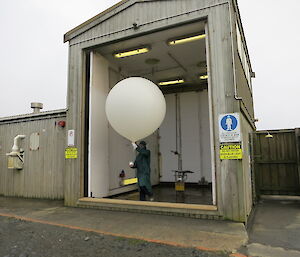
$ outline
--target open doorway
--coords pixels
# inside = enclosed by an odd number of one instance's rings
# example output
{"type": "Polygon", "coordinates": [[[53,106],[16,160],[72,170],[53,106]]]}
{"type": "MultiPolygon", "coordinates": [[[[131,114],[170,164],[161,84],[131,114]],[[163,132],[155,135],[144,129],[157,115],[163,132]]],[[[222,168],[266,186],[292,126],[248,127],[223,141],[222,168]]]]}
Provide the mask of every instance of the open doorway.
{"type": "Polygon", "coordinates": [[[112,87],[121,80],[127,77],[139,76],[151,80],[160,87],[165,96],[167,107],[166,117],[160,128],[145,140],[148,148],[151,152],[151,180],[153,187],[155,201],[164,202],[178,202],[192,204],[215,204],[214,187],[214,173],[212,151],[211,119],[208,81],[207,36],[206,23],[202,21],[185,25],[106,45],[93,49],[90,56],[89,89],[89,131],[87,177],[87,191],[89,197],[107,197],[128,200],[139,200],[136,184],[124,186],[122,180],[136,177],[135,170],[129,168],[128,163],[134,160],[135,154],[129,141],[118,134],[110,127],[106,118],[104,108],[107,95],[112,87]],[[178,170],[186,171],[183,175],[184,182],[184,188],[179,189],[178,170]]]}

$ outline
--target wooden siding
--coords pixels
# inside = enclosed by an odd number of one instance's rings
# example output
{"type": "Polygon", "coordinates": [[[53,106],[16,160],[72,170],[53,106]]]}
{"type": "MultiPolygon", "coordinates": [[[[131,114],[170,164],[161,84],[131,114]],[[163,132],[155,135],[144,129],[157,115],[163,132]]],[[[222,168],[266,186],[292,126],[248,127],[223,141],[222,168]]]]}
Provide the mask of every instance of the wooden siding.
{"type": "Polygon", "coordinates": [[[256,190],[258,195],[300,195],[300,186],[299,151],[300,147],[299,140],[299,130],[278,130],[274,131],[269,131],[274,138],[266,138],[267,131],[258,131],[254,136],[254,156],[256,183],[256,190]]]}
{"type": "MultiPolygon", "coordinates": [[[[234,91],[231,28],[229,16],[231,10],[227,1],[205,0],[201,1],[197,0],[174,0],[170,1],[145,1],[133,4],[134,1],[129,1],[113,10],[105,19],[101,17],[101,23],[95,24],[87,30],[81,27],[81,33],[69,40],[70,47],[69,52],[68,112],[67,124],[68,129],[76,129],[76,144],[80,154],[77,160],[67,160],[66,165],[65,190],[65,204],[76,206],[77,200],[83,196],[84,139],[84,120],[85,106],[84,102],[86,89],[85,78],[85,50],[97,48],[102,45],[131,37],[137,37],[158,30],[162,30],[185,23],[192,22],[200,19],[207,20],[209,51],[210,79],[209,88],[212,130],[213,140],[212,140],[215,157],[214,165],[216,170],[216,184],[218,213],[226,218],[239,221],[245,221],[247,217],[244,205],[245,194],[244,185],[244,177],[239,175],[244,172],[242,161],[236,161],[228,160],[220,161],[218,137],[219,130],[218,115],[224,113],[240,112],[240,104],[234,97],[234,91]],[[137,30],[133,29],[132,24],[137,21],[139,26],[137,30]]],[[[249,170],[245,170],[244,175],[249,174],[249,170]]]]}

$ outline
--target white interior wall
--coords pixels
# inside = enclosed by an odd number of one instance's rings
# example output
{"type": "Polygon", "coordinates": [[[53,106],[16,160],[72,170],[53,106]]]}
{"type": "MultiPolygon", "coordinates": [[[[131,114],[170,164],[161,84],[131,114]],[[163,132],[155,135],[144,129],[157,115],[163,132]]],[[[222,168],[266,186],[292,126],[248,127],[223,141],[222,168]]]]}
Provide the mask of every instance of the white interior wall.
{"type": "MultiPolygon", "coordinates": [[[[136,154],[132,147],[131,142],[118,134],[108,123],[105,112],[105,102],[110,89],[122,78],[120,74],[115,67],[111,67],[107,60],[97,53],[92,53],[91,58],[90,100],[90,122],[89,145],[89,196],[98,197],[103,197],[126,192],[136,189],[138,185],[124,186],[120,186],[120,174],[123,169],[127,178],[131,178],[136,177],[136,170],[129,168],[129,162],[134,161],[136,154]]],[[[144,140],[148,143],[147,147],[151,152],[151,180],[153,185],[158,184],[159,180],[158,142],[158,133],[157,131],[144,140]]]]}
{"type": "MultiPolygon", "coordinates": [[[[108,156],[109,160],[109,195],[124,193],[132,190],[137,189],[137,185],[125,186],[120,186],[120,180],[119,175],[122,170],[125,170],[126,179],[136,177],[136,169],[131,169],[128,165],[130,161],[134,161],[137,153],[133,149],[130,141],[121,136],[109,125],[109,139],[108,150],[109,152],[108,156]]],[[[158,153],[158,136],[157,131],[145,139],[144,139],[147,143],[147,147],[151,152],[151,180],[153,186],[159,183],[158,153]]],[[[119,82],[123,78],[118,71],[116,67],[110,67],[109,72],[109,87],[110,89],[119,82]]]]}
{"type": "Polygon", "coordinates": [[[108,62],[100,54],[92,52],[91,54],[90,77],[90,102],[89,106],[90,110],[89,125],[89,187],[89,196],[98,197],[102,197],[107,196],[109,188],[108,150],[108,123],[105,112],[105,104],[109,89],[108,62]]]}
{"type": "MultiPolygon", "coordinates": [[[[203,177],[209,182],[212,182],[211,167],[210,140],[209,120],[208,97],[207,91],[179,93],[180,100],[181,120],[182,142],[182,150],[183,170],[190,170],[196,172],[193,174],[189,174],[187,182],[196,183],[203,177]]],[[[160,137],[161,167],[161,182],[174,182],[174,173],[171,171],[178,169],[178,158],[171,151],[176,149],[176,111],[175,94],[166,95],[167,109],[166,117],[160,129],[160,137]]]]}
{"type": "MultiPolygon", "coordinates": [[[[91,57],[90,107],[89,180],[89,196],[102,197],[127,192],[136,189],[136,185],[121,187],[119,175],[123,169],[128,179],[136,176],[136,171],[128,167],[128,163],[134,160],[136,154],[132,149],[131,143],[117,133],[110,127],[105,114],[105,103],[108,92],[118,81],[122,79],[118,71],[110,67],[109,63],[99,53],[93,53],[91,57]]],[[[206,89],[205,91],[180,93],[182,140],[182,147],[183,169],[196,172],[188,175],[188,182],[192,182],[197,183],[203,175],[207,181],[211,183],[211,164],[208,95],[206,89]]],[[[171,170],[176,170],[178,166],[178,158],[171,151],[176,149],[176,117],[175,94],[170,94],[165,96],[167,104],[167,108],[166,117],[159,131],[154,133],[144,140],[148,143],[148,149],[151,150],[151,178],[153,186],[160,182],[174,182],[174,174],[171,170]]]]}
{"type": "Polygon", "coordinates": [[[176,151],[176,123],[175,94],[169,94],[165,95],[166,105],[166,115],[164,120],[159,130],[160,137],[159,142],[160,151],[161,155],[160,156],[161,168],[160,173],[161,171],[161,175],[160,182],[174,182],[174,173],[171,171],[178,169],[178,160],[175,154],[170,151],[176,151]]]}
{"type": "Polygon", "coordinates": [[[205,90],[201,92],[199,92],[199,103],[198,101],[199,107],[200,132],[200,138],[201,160],[202,158],[201,167],[201,178],[203,175],[208,182],[212,182],[212,171],[213,173],[212,167],[211,146],[211,131],[210,126],[209,109],[209,105],[208,92],[209,91],[205,90]]]}
{"type": "Polygon", "coordinates": [[[151,160],[150,164],[151,168],[151,183],[152,185],[156,185],[159,184],[160,180],[159,163],[159,153],[158,136],[158,131],[155,131],[153,134],[144,139],[143,139],[146,143],[147,141],[147,150],[148,148],[151,152],[151,160]]]}
{"type": "MultiPolygon", "coordinates": [[[[136,189],[138,187],[135,185],[124,187],[120,187],[120,178],[119,176],[122,170],[124,170],[126,179],[136,177],[136,173],[135,170],[129,167],[129,162],[134,160],[135,154],[132,147],[131,142],[120,135],[109,125],[108,131],[109,137],[108,155],[109,169],[109,195],[112,195],[121,193],[136,189]]],[[[122,78],[116,67],[109,67],[109,89],[113,88],[122,78]]]]}
{"type": "Polygon", "coordinates": [[[200,131],[200,123],[199,119],[203,118],[199,114],[199,93],[195,92],[190,92],[188,93],[181,93],[180,96],[181,125],[182,135],[182,166],[183,170],[189,170],[195,172],[192,174],[188,174],[187,182],[193,182],[195,183],[199,181],[201,177],[200,177],[202,157],[201,159],[200,144],[202,143],[200,139],[200,135],[202,131],[200,131]]]}

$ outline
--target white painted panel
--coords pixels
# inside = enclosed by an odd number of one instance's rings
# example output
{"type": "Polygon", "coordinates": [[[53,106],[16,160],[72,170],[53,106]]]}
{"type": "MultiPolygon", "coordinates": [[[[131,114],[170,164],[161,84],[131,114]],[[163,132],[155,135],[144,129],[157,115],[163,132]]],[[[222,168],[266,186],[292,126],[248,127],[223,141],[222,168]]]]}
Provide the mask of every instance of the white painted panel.
{"type": "Polygon", "coordinates": [[[105,58],[96,53],[91,53],[91,69],[90,92],[90,113],[89,148],[89,196],[98,197],[104,197],[108,195],[109,187],[108,151],[108,123],[105,112],[105,102],[109,89],[108,64],[105,58]]]}
{"type": "MultiPolygon", "coordinates": [[[[109,162],[109,187],[110,191],[109,195],[119,194],[133,190],[137,188],[137,186],[120,186],[120,180],[119,176],[121,171],[124,170],[125,172],[126,178],[131,178],[136,177],[136,169],[131,169],[128,165],[130,161],[134,161],[136,156],[136,151],[133,151],[132,147],[131,142],[118,134],[110,125],[109,127],[109,156],[108,154],[109,162]]],[[[144,139],[147,143],[147,147],[151,152],[151,180],[153,186],[159,183],[158,153],[158,139],[157,132],[144,139]]],[[[111,67],[109,75],[109,84],[111,89],[115,85],[122,79],[120,74],[115,67],[111,67]]]]}
{"type": "Polygon", "coordinates": [[[30,149],[31,151],[35,151],[39,149],[39,133],[32,133],[30,136],[30,149]]]}
{"type": "MultiPolygon", "coordinates": [[[[180,100],[181,116],[182,144],[182,151],[183,169],[193,171],[196,173],[188,175],[188,182],[197,183],[203,176],[207,182],[212,182],[211,165],[210,132],[208,98],[208,94],[206,90],[199,92],[180,93],[179,96],[180,100]]],[[[171,171],[178,168],[178,158],[170,151],[176,149],[176,117],[175,94],[166,95],[167,110],[166,117],[160,129],[160,142],[159,140],[161,156],[161,182],[174,182],[174,173],[171,171]]]]}
{"type": "Polygon", "coordinates": [[[156,131],[152,134],[143,140],[147,142],[147,147],[151,152],[151,160],[150,164],[151,168],[151,183],[152,185],[156,185],[159,184],[160,180],[159,167],[159,156],[158,135],[158,131],[156,131]]]}
{"type": "MultiPolygon", "coordinates": [[[[134,161],[135,157],[135,153],[132,146],[130,141],[121,136],[116,132],[114,130],[110,125],[109,128],[109,190],[111,191],[122,187],[120,185],[120,180],[119,175],[123,169],[127,178],[132,178],[136,176],[135,169],[131,169],[129,166],[129,161],[134,161]]],[[[123,190],[118,190],[119,193],[128,191],[128,187],[123,187],[123,190]]]]}
{"type": "Polygon", "coordinates": [[[200,125],[199,118],[202,122],[202,118],[199,114],[199,92],[189,92],[187,93],[181,93],[180,96],[181,118],[182,147],[183,170],[189,170],[195,172],[192,174],[188,174],[187,178],[187,182],[197,183],[200,179],[201,162],[200,149],[200,125]]]}
{"type": "MultiPolygon", "coordinates": [[[[128,164],[135,159],[135,153],[132,147],[131,142],[117,133],[109,124],[109,146],[108,150],[109,172],[109,185],[110,195],[117,193],[121,193],[129,191],[135,189],[131,186],[124,187],[120,186],[120,178],[119,176],[122,170],[124,170],[126,178],[132,178],[136,176],[136,171],[130,168],[128,164]]],[[[112,67],[110,62],[111,67],[109,71],[109,85],[110,89],[114,87],[122,78],[120,74],[117,70],[116,67],[112,67]]]]}
{"type": "Polygon", "coordinates": [[[177,157],[171,151],[176,151],[176,125],[175,102],[175,94],[170,94],[165,96],[166,102],[166,117],[159,130],[160,136],[160,142],[161,164],[161,177],[160,182],[174,182],[174,174],[171,170],[176,170],[178,167],[178,161],[177,157]]]}

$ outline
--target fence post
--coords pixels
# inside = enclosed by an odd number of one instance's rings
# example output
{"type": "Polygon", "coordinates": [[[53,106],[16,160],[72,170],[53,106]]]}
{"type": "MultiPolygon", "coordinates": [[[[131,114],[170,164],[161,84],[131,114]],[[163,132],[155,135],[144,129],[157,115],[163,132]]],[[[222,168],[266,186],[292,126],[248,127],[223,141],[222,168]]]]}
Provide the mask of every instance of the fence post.
{"type": "Polygon", "coordinates": [[[255,131],[254,131],[250,133],[250,149],[251,167],[251,172],[252,188],[252,192],[253,204],[256,204],[259,197],[259,193],[257,181],[256,176],[256,170],[255,155],[255,151],[257,136],[255,131]]]}

